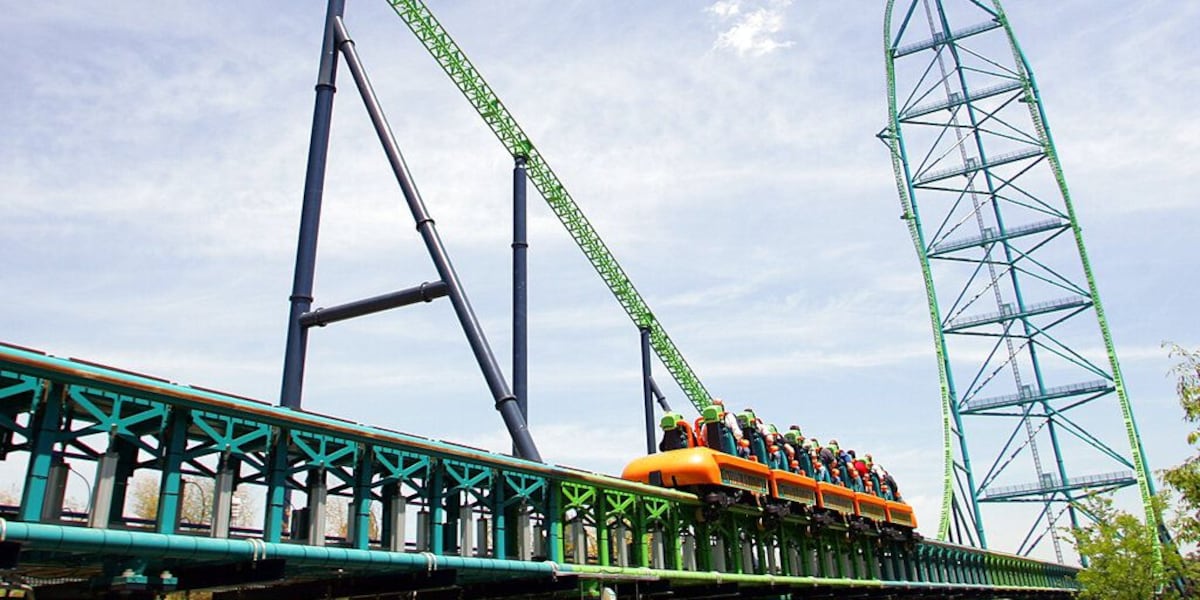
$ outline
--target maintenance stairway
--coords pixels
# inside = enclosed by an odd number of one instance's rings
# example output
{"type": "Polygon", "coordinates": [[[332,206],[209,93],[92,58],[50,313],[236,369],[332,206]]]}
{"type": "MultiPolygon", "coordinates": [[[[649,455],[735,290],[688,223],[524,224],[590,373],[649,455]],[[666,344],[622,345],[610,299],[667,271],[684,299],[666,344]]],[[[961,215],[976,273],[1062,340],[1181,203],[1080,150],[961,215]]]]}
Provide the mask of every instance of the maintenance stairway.
{"type": "Polygon", "coordinates": [[[38,598],[79,598],[89,594],[147,598],[169,590],[214,590],[216,598],[420,597],[437,598],[600,595],[607,587],[622,597],[716,598],[721,597],[885,598],[1069,598],[1076,592],[1076,568],[929,541],[909,543],[788,518],[776,526],[762,527],[759,512],[746,507],[727,511],[715,522],[698,522],[695,496],[574,469],[542,464],[295,410],[4,344],[0,349],[0,454],[7,462],[29,459],[19,505],[5,508],[0,527],[0,560],[15,578],[33,585],[38,598]],[[158,499],[153,521],[125,514],[134,474],[156,478],[158,499]],[[64,510],[64,493],[70,472],[93,474],[87,510],[64,510]],[[234,519],[238,490],[266,499],[256,527],[238,527],[234,519]],[[326,531],[325,507],[332,498],[349,499],[348,527],[342,536],[326,531]],[[183,500],[204,493],[205,519],[181,519],[183,500]]]}

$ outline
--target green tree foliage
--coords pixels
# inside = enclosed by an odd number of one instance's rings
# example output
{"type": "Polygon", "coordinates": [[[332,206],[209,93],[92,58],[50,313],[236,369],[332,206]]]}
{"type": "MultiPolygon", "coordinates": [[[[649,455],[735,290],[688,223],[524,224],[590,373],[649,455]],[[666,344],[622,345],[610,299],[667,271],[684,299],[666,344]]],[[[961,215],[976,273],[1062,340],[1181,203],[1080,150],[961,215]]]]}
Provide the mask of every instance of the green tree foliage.
{"type": "Polygon", "coordinates": [[[1079,505],[1092,519],[1088,525],[1069,532],[1079,553],[1089,558],[1090,566],[1079,574],[1078,580],[1083,587],[1079,600],[1144,600],[1157,598],[1166,599],[1179,598],[1171,586],[1180,567],[1178,556],[1170,552],[1164,553],[1164,558],[1168,563],[1162,575],[1154,576],[1155,556],[1152,533],[1138,517],[1115,508],[1108,497],[1090,496],[1079,505]]]}
{"type": "MultiPolygon", "coordinates": [[[[1157,498],[1159,514],[1175,513],[1170,522],[1175,544],[1164,549],[1162,577],[1154,577],[1153,535],[1137,517],[1116,509],[1108,498],[1092,497],[1082,503],[1081,508],[1095,519],[1089,525],[1071,533],[1080,554],[1089,558],[1091,565],[1080,574],[1079,581],[1085,587],[1080,599],[1129,600],[1148,598],[1181,598],[1177,588],[1185,587],[1187,595],[1194,592],[1193,586],[1182,582],[1195,582],[1200,571],[1200,555],[1194,552],[1184,558],[1177,546],[1194,546],[1200,542],[1200,451],[1179,466],[1160,472],[1166,487],[1157,498]]],[[[1170,344],[1170,356],[1180,361],[1172,370],[1177,378],[1176,390],[1185,421],[1194,427],[1187,435],[1188,443],[1200,450],[1200,351],[1193,351],[1170,344]]]]}
{"type": "MultiPolygon", "coordinates": [[[[1178,541],[1184,544],[1200,544],[1200,453],[1189,458],[1179,466],[1162,471],[1163,480],[1178,496],[1177,513],[1171,524],[1178,541]]],[[[1200,442],[1200,351],[1191,351],[1173,344],[1170,355],[1181,360],[1173,369],[1177,377],[1177,392],[1180,404],[1184,412],[1184,420],[1195,428],[1187,434],[1188,443],[1196,448],[1200,442]]]]}

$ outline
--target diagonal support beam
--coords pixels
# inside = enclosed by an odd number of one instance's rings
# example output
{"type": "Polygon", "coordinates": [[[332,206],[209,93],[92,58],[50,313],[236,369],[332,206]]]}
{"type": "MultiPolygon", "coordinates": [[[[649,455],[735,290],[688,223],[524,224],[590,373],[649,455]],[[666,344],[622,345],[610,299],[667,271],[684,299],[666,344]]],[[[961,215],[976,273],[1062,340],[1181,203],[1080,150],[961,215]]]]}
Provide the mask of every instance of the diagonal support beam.
{"type": "Polygon", "coordinates": [[[414,183],[413,179],[352,41],[340,16],[332,18],[336,47],[341,53],[351,73],[382,146],[427,250],[442,281],[447,287],[447,293],[495,402],[495,407],[501,414],[519,457],[542,463],[542,458],[529,432],[516,398],[506,380],[454,269],[434,223],[414,183]]]}

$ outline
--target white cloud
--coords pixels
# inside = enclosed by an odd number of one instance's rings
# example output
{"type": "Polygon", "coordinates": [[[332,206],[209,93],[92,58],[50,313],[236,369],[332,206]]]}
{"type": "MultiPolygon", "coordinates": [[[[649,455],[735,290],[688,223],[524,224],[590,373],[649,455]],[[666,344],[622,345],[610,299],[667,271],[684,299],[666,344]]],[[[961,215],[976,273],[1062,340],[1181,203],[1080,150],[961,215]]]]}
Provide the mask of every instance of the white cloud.
{"type": "Polygon", "coordinates": [[[714,45],[718,49],[730,50],[741,56],[758,57],[793,45],[792,41],[781,41],[775,38],[784,28],[784,13],[791,0],[771,0],[769,5],[746,12],[741,11],[741,3],[737,0],[724,0],[712,4],[707,10],[723,21],[728,22],[727,28],[720,32],[714,45]]]}
{"type": "Polygon", "coordinates": [[[728,18],[737,15],[740,11],[740,0],[720,0],[709,7],[706,10],[723,18],[728,18]]]}

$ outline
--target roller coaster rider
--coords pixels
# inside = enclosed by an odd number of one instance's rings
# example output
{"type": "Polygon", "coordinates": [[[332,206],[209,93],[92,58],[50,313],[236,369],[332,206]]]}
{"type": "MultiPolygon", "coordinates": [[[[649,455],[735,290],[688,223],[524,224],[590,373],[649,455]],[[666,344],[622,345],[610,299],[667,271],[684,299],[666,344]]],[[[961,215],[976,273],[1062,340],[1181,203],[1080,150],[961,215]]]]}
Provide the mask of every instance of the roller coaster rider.
{"type": "Polygon", "coordinates": [[[792,456],[792,452],[790,448],[784,440],[784,435],[777,430],[774,425],[767,425],[767,466],[774,469],[785,470],[791,470],[792,456]]]}
{"type": "Polygon", "coordinates": [[[733,414],[726,411],[722,399],[714,398],[709,406],[705,407],[697,421],[695,431],[698,438],[698,444],[706,446],[714,450],[733,455],[738,455],[738,450],[742,437],[742,433],[733,414]]]}
{"type": "Polygon", "coordinates": [[[757,418],[752,409],[748,408],[737,415],[737,421],[744,441],[739,446],[744,453],[742,457],[764,464],[768,464],[766,440],[766,429],[761,420],[757,418]]]}
{"type": "Polygon", "coordinates": [[[834,465],[836,457],[835,452],[837,448],[837,444],[836,440],[831,440],[826,447],[817,446],[817,455],[819,460],[827,470],[831,469],[834,465]]]}
{"type": "Polygon", "coordinates": [[[832,483],[831,477],[828,469],[826,469],[824,463],[818,461],[814,463],[814,470],[813,479],[819,482],[832,483]]]}
{"type": "Polygon", "coordinates": [[[859,472],[856,469],[852,468],[848,470],[848,476],[846,479],[846,487],[850,488],[852,491],[861,493],[865,492],[863,480],[859,472]]]}
{"type": "Polygon", "coordinates": [[[664,433],[663,438],[659,445],[659,450],[664,452],[692,447],[697,444],[691,427],[680,413],[670,412],[664,415],[660,421],[660,426],[664,433]]]}
{"type": "Polygon", "coordinates": [[[809,477],[813,477],[813,469],[811,456],[807,445],[806,440],[798,426],[793,425],[783,434],[785,448],[790,449],[792,453],[791,460],[789,463],[789,470],[795,473],[804,475],[809,477]]]}

